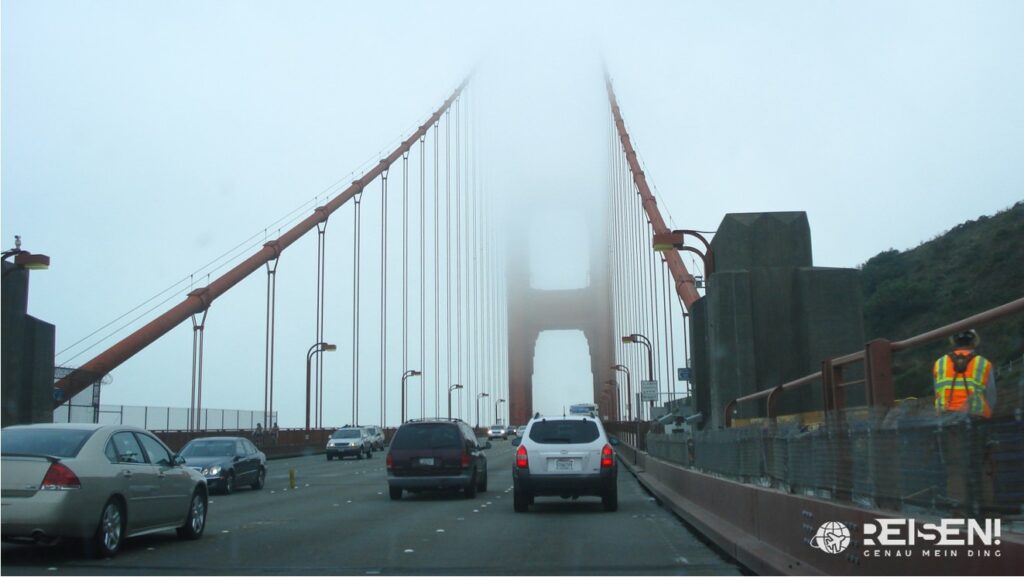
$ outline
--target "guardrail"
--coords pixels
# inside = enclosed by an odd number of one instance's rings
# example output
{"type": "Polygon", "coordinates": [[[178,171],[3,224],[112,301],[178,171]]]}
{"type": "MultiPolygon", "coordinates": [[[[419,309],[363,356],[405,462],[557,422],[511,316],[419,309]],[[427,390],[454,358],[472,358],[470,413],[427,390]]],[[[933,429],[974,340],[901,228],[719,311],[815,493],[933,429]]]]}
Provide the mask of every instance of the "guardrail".
{"type": "Polygon", "coordinates": [[[726,427],[731,427],[738,404],[765,399],[768,419],[777,418],[776,404],[779,396],[784,392],[804,387],[819,381],[823,389],[823,410],[827,413],[841,412],[846,406],[845,388],[857,385],[865,385],[867,405],[871,407],[891,407],[896,403],[892,378],[892,353],[913,348],[947,337],[964,330],[980,327],[1024,311],[1024,297],[1000,306],[930,331],[899,341],[879,339],[868,342],[864,350],[822,361],[822,370],[772,388],[731,400],[724,408],[726,427]],[[857,363],[863,363],[865,378],[844,381],[845,369],[857,363]]]}

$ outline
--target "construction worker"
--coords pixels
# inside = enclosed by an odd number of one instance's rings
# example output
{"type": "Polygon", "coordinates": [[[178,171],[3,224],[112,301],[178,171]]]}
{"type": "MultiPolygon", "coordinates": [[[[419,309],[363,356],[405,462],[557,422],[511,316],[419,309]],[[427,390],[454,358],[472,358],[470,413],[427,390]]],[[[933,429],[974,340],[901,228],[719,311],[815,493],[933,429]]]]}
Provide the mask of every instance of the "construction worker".
{"type": "Polygon", "coordinates": [[[996,391],[991,362],[974,351],[981,339],[973,329],[952,334],[953,351],[937,359],[933,368],[935,403],[936,410],[940,412],[963,412],[975,417],[990,418],[996,399],[996,391]]]}

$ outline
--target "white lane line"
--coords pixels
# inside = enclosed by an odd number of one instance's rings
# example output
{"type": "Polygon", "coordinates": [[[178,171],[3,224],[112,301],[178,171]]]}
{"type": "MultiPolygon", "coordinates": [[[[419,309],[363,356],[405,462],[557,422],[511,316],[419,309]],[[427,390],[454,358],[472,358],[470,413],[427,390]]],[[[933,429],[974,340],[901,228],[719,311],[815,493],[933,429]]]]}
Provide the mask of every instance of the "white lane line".
{"type": "Polygon", "coordinates": [[[446,531],[443,529],[437,529],[436,532],[439,533],[443,533],[446,531]]]}
{"type": "Polygon", "coordinates": [[[228,530],[222,530],[221,533],[223,534],[227,534],[231,532],[228,530]]]}
{"type": "Polygon", "coordinates": [[[405,548],[404,553],[409,554],[409,553],[413,553],[415,551],[412,549],[406,549],[405,548]]]}
{"type": "Polygon", "coordinates": [[[57,567],[48,567],[47,570],[50,571],[56,571],[57,569],[57,567]]]}

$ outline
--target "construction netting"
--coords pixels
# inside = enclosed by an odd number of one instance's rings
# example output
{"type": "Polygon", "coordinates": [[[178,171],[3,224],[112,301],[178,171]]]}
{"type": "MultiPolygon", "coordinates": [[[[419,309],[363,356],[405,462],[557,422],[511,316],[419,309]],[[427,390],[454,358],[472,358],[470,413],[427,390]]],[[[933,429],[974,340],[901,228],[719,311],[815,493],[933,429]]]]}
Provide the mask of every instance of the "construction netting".
{"type": "Polygon", "coordinates": [[[648,455],[730,479],[826,499],[850,502],[860,506],[929,514],[973,516],[1000,516],[1009,520],[1024,519],[1024,420],[1020,414],[991,419],[973,419],[961,413],[939,415],[921,406],[915,408],[901,407],[885,411],[851,410],[841,414],[831,414],[816,423],[766,421],[744,427],[686,433],[648,434],[646,440],[648,455]]]}

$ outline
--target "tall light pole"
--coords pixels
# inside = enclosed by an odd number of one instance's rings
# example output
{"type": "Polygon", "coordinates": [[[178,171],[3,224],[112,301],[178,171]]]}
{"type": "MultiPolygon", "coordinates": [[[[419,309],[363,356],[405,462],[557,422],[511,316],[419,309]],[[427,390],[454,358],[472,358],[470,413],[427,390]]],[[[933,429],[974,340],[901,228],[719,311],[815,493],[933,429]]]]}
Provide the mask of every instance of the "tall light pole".
{"type": "Polygon", "coordinates": [[[627,382],[626,401],[628,420],[633,420],[632,411],[632,405],[631,376],[628,367],[620,364],[609,367],[613,370],[625,373],[627,382]]]}
{"type": "Polygon", "coordinates": [[[420,370],[406,370],[403,374],[401,381],[402,389],[401,421],[401,423],[406,423],[407,390],[406,381],[408,377],[419,376],[422,374],[420,370]]]}
{"type": "Polygon", "coordinates": [[[505,403],[505,399],[498,399],[495,404],[495,418],[498,423],[500,423],[501,419],[499,411],[499,406],[501,403],[505,403]]]}
{"type": "Polygon", "coordinates": [[[613,415],[617,421],[621,421],[620,408],[620,386],[616,379],[610,379],[605,382],[612,387],[613,405],[612,412],[613,410],[613,415]]]}
{"type": "Polygon", "coordinates": [[[486,392],[482,392],[477,395],[476,410],[476,428],[479,428],[480,420],[480,399],[483,397],[489,397],[489,394],[486,392]]]}
{"type": "Polygon", "coordinates": [[[323,342],[319,342],[311,346],[307,353],[306,366],[306,415],[305,428],[307,432],[310,430],[310,416],[311,376],[311,360],[313,355],[325,351],[336,351],[336,345],[323,342]]]}
{"type": "MultiPolygon", "coordinates": [[[[639,343],[645,346],[647,350],[648,362],[648,381],[654,381],[653,362],[653,351],[651,343],[649,339],[643,335],[634,333],[630,335],[621,337],[622,343],[639,343]]],[[[650,406],[653,410],[654,401],[650,401],[650,406]]]]}
{"type": "Polygon", "coordinates": [[[458,389],[462,389],[464,385],[458,384],[452,384],[448,389],[448,419],[451,420],[451,397],[452,391],[458,389]]]}

